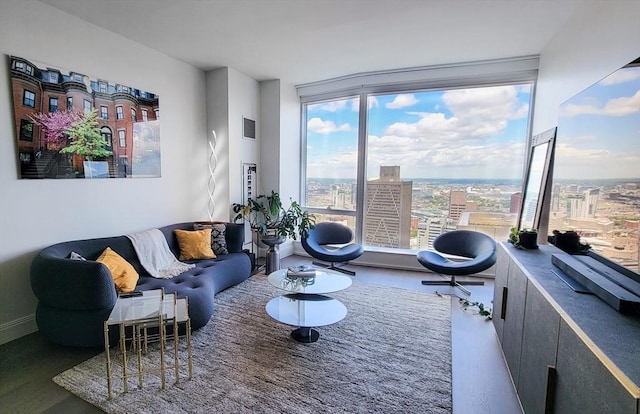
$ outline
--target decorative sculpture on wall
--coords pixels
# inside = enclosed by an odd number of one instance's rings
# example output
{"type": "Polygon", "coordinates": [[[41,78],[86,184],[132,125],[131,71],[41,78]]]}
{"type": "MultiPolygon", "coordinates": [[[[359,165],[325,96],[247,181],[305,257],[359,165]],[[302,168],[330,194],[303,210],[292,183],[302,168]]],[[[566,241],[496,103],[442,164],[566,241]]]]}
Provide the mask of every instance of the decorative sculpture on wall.
{"type": "Polygon", "coordinates": [[[216,185],[215,174],[214,174],[217,163],[217,156],[215,147],[216,147],[217,138],[215,130],[212,130],[213,139],[208,142],[210,150],[209,158],[208,160],[209,176],[207,184],[208,196],[209,197],[208,204],[208,213],[209,221],[213,221],[213,218],[215,210],[215,206],[214,193],[216,185]]]}

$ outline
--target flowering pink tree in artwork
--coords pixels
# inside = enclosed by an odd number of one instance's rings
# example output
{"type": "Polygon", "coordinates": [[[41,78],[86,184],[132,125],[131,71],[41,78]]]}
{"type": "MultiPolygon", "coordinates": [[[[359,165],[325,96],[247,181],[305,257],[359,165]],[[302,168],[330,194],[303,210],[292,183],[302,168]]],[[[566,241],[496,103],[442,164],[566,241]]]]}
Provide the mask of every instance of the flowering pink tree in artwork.
{"type": "Polygon", "coordinates": [[[43,139],[44,143],[62,146],[67,145],[66,136],[68,129],[83,118],[83,114],[78,111],[71,110],[69,111],[59,111],[51,113],[37,113],[30,116],[33,121],[42,128],[44,129],[44,135],[43,139]]]}

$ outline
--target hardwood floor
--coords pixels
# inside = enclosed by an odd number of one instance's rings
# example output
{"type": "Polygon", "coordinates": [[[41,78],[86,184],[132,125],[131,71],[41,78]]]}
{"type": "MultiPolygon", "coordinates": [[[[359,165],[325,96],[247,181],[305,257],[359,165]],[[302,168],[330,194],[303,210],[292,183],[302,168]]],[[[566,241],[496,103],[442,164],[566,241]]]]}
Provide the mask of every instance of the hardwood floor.
{"type": "MultiPolygon", "coordinates": [[[[53,345],[46,341],[37,332],[0,346],[0,413],[45,413],[49,414],[64,413],[101,413],[99,409],[74,396],[55,384],[50,378],[101,352],[101,348],[93,349],[70,348],[53,345]]],[[[453,414],[483,413],[488,414],[518,414],[522,413],[500,350],[493,324],[471,310],[464,310],[456,297],[452,297],[452,348],[453,414]]],[[[424,279],[436,280],[439,276],[420,272],[353,266],[348,267],[357,272],[356,279],[362,282],[440,294],[460,294],[456,289],[446,286],[424,286],[419,282],[424,279]]],[[[486,278],[484,286],[468,286],[472,292],[471,301],[479,301],[490,306],[493,295],[493,281],[486,278]]],[[[309,263],[309,258],[298,256],[290,256],[281,260],[281,266],[309,263]]]]}

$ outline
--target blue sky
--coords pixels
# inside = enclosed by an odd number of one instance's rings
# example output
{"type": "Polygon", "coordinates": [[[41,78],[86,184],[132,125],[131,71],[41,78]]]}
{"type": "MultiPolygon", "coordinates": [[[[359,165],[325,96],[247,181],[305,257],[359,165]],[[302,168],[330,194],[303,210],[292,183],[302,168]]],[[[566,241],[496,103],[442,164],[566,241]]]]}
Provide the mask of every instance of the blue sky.
{"type": "MultiPolygon", "coordinates": [[[[370,96],[368,104],[369,112],[368,123],[367,178],[377,178],[380,165],[401,165],[401,178],[521,178],[523,167],[531,93],[529,84],[370,96]]],[[[356,178],[358,119],[358,97],[348,100],[334,101],[309,105],[307,113],[308,161],[308,177],[343,178],[356,178]]]]}
{"type": "Polygon", "coordinates": [[[560,109],[556,146],[556,156],[554,170],[554,179],[640,178],[640,65],[619,70],[565,102],[560,109]]]}

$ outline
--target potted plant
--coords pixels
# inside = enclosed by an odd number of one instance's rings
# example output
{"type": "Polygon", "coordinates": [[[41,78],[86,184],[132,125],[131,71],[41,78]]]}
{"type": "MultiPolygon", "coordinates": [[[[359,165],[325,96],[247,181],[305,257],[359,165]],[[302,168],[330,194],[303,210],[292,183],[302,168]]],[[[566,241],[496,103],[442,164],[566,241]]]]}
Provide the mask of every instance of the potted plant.
{"type": "Polygon", "coordinates": [[[538,249],[537,240],[538,234],[537,229],[522,229],[520,230],[516,227],[512,227],[509,237],[509,242],[513,244],[516,247],[522,249],[538,249]]]}
{"type": "Polygon", "coordinates": [[[288,237],[297,240],[298,236],[304,237],[308,236],[309,230],[315,226],[315,219],[314,215],[302,210],[301,206],[295,201],[291,200],[291,204],[286,209],[283,205],[279,193],[272,191],[270,195],[259,195],[254,199],[250,198],[246,204],[233,203],[233,211],[236,215],[233,220],[236,222],[241,219],[247,220],[252,230],[261,236],[261,241],[270,238],[284,239],[288,237]]]}
{"type": "Polygon", "coordinates": [[[268,274],[279,269],[279,245],[285,241],[288,236],[297,241],[298,236],[307,238],[309,230],[315,226],[315,217],[302,209],[298,202],[291,200],[289,207],[285,208],[282,203],[279,193],[272,191],[270,195],[260,195],[253,199],[249,199],[246,205],[234,203],[233,210],[236,215],[233,220],[236,222],[241,219],[247,220],[257,239],[254,243],[259,244],[260,242],[269,247],[266,253],[266,273],[268,274]]]}
{"type": "Polygon", "coordinates": [[[553,235],[548,238],[549,242],[565,252],[572,254],[579,254],[584,253],[592,247],[587,243],[580,243],[580,235],[575,231],[568,230],[566,231],[553,230],[553,235]]]}

